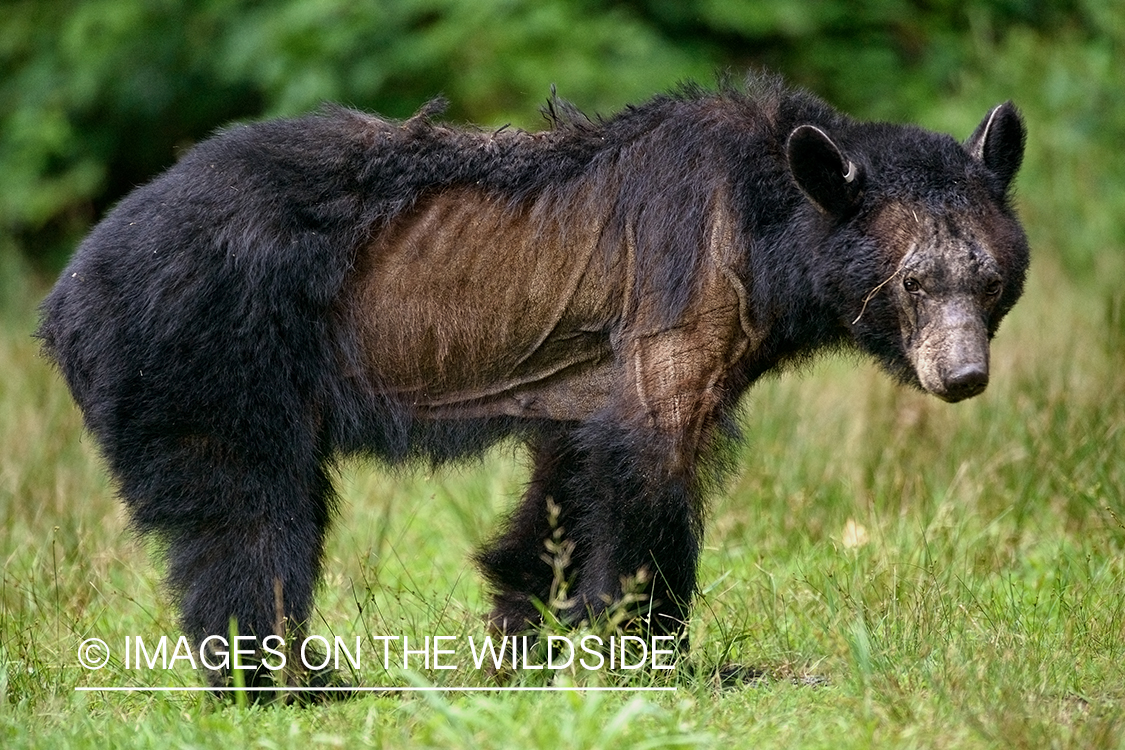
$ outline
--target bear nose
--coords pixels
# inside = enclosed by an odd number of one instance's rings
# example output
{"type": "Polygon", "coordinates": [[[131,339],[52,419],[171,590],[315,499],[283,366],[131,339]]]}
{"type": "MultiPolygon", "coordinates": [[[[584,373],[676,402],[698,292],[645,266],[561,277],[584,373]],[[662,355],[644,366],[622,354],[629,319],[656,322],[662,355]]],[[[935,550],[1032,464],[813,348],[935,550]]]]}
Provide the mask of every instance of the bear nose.
{"type": "Polygon", "coordinates": [[[958,401],[975,396],[985,390],[989,378],[987,366],[978,362],[971,362],[960,366],[950,374],[945,383],[946,391],[946,399],[950,401],[958,401]]]}

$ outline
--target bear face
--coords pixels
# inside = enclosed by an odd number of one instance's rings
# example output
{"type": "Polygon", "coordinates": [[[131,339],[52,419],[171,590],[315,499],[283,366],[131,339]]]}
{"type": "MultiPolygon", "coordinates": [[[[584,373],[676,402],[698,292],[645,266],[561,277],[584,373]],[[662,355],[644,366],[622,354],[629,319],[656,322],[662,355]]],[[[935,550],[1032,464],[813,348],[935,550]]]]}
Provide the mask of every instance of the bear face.
{"type": "Polygon", "coordinates": [[[856,345],[872,354],[895,377],[952,403],[982,393],[989,380],[989,340],[1022,291],[1028,256],[1026,239],[1009,206],[1010,184],[1023,156],[1025,130],[1017,110],[1009,102],[992,109],[963,147],[950,138],[908,127],[860,124],[845,134],[847,146],[841,148],[826,131],[808,124],[794,129],[787,143],[788,165],[799,188],[830,224],[822,244],[847,263],[847,271],[828,290],[856,345]]]}

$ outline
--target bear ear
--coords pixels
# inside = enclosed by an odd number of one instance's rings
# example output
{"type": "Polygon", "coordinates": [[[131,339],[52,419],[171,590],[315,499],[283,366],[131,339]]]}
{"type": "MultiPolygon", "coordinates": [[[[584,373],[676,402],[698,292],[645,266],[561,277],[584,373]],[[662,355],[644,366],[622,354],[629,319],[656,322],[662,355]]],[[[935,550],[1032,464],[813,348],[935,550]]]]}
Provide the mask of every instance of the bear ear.
{"type": "Polygon", "coordinates": [[[788,139],[786,149],[789,168],[797,184],[805,195],[823,212],[835,216],[842,216],[848,213],[858,204],[863,178],[862,168],[855,162],[847,158],[840,149],[824,131],[812,125],[801,125],[792,131],[788,139]]]}
{"type": "Polygon", "coordinates": [[[999,105],[992,109],[965,143],[965,148],[974,159],[980,162],[998,179],[1003,192],[1007,192],[1016,173],[1021,165],[1026,141],[1026,130],[1021,115],[1011,101],[999,105]]]}

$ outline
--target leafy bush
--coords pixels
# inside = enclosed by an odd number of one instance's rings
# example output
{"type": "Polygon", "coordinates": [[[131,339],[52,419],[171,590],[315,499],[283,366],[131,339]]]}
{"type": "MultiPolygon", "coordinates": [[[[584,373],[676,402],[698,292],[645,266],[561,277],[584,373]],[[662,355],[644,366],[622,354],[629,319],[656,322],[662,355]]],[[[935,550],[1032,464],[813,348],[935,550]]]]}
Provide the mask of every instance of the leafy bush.
{"type": "Polygon", "coordinates": [[[42,270],[57,270],[82,232],[118,198],[172,163],[179,152],[228,121],[306,112],[328,99],[402,118],[438,92],[451,99],[451,119],[538,128],[536,110],[551,85],[587,110],[607,112],[688,78],[708,81],[716,69],[775,68],[858,116],[920,120],[965,134],[985,106],[1002,99],[1016,98],[1031,114],[1034,142],[1024,183],[1038,186],[1029,204],[1053,215],[1042,236],[1062,252],[1073,272],[1093,269],[1092,255],[1107,237],[1121,241],[1124,191],[1112,191],[1111,174],[1122,174],[1118,145],[1125,130],[1125,102],[1118,94],[1111,60],[1120,59],[1125,23],[1110,3],[1074,0],[993,0],[971,4],[893,0],[757,0],[636,0],[600,4],[589,0],[403,0],[356,3],[339,0],[19,0],[7,3],[0,33],[0,161],[0,229],[42,270]]]}

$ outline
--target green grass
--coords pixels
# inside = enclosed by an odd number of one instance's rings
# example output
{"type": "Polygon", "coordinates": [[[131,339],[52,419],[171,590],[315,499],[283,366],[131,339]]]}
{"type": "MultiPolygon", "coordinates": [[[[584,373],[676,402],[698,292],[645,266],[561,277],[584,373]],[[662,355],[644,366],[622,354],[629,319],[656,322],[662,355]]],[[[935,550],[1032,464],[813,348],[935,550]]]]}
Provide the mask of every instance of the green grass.
{"type": "MultiPolygon", "coordinates": [[[[698,746],[903,747],[1122,747],[1125,726],[1125,370],[1111,285],[1073,285],[1048,257],[1037,259],[1029,289],[994,343],[994,381],[986,395],[956,407],[895,387],[869,365],[830,360],[808,373],[763,382],[747,399],[743,421],[746,440],[739,471],[713,501],[692,635],[699,673],[731,661],[766,669],[770,679],[731,690],[683,672],[658,684],[676,686],[672,693],[441,693],[378,695],[324,707],[241,707],[222,704],[202,694],[76,693],[78,686],[200,685],[194,672],[125,669],[119,660],[96,672],[78,666],[77,644],[95,635],[118,649],[127,636],[177,636],[173,613],[161,590],[154,552],[130,534],[93,444],[58,377],[37,357],[29,290],[8,307],[0,347],[0,557],[0,743],[7,747],[188,747],[233,744],[254,747],[694,747],[698,746]]],[[[384,672],[369,649],[355,678],[367,685],[487,685],[462,655],[465,638],[483,636],[484,595],[467,558],[518,495],[525,471],[518,450],[508,446],[478,465],[440,474],[391,476],[373,467],[350,465],[340,473],[344,505],[330,546],[314,632],[327,635],[458,636],[457,671],[384,672]]],[[[653,685],[651,674],[596,674],[595,685],[653,685]]]]}

